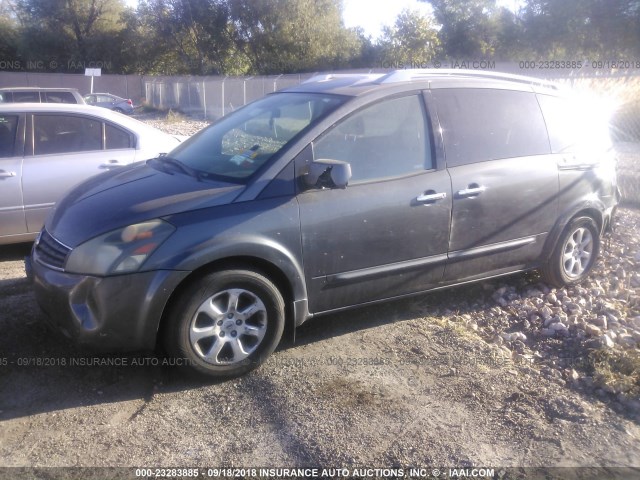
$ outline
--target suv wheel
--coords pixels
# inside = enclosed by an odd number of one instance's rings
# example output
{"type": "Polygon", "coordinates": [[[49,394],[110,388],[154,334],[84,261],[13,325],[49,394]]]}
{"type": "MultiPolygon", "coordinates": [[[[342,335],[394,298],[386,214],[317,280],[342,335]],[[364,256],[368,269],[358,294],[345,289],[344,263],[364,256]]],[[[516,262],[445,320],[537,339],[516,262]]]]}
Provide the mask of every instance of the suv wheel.
{"type": "Polygon", "coordinates": [[[580,283],[588,276],[599,253],[600,239],[598,228],[591,217],[577,217],[569,223],[562,234],[547,265],[543,270],[543,277],[549,283],[558,287],[580,283]]]}
{"type": "Polygon", "coordinates": [[[273,283],[263,276],[253,271],[230,270],[210,274],[200,278],[179,298],[170,313],[164,339],[167,352],[201,373],[213,376],[233,376],[245,373],[257,367],[275,350],[283,333],[285,318],[283,297],[273,283]]]}

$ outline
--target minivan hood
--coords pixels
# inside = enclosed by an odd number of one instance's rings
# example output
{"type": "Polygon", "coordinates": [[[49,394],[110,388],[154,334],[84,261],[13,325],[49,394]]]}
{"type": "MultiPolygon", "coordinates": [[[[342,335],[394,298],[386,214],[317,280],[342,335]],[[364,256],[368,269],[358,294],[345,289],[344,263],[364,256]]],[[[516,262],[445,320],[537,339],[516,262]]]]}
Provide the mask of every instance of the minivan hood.
{"type": "Polygon", "coordinates": [[[216,181],[202,180],[180,173],[166,173],[155,169],[144,163],[138,163],[130,166],[108,172],[91,178],[72,189],[54,208],[45,225],[48,232],[65,245],[72,248],[92,238],[118,228],[148,220],[182,212],[227,204],[232,202],[244,188],[244,185],[216,181]]]}

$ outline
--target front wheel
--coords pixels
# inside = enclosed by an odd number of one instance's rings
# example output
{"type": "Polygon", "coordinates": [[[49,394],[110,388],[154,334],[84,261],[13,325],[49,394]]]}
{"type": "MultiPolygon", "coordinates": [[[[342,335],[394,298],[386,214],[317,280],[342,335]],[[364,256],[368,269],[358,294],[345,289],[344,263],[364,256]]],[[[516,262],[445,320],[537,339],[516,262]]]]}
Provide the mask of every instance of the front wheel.
{"type": "Polygon", "coordinates": [[[283,298],[275,285],[262,275],[249,270],[230,270],[210,274],[197,279],[177,300],[170,312],[164,338],[164,345],[168,353],[200,372],[212,376],[236,376],[247,372],[257,367],[275,350],[282,336],[285,320],[285,310],[283,298]]]}
{"type": "Polygon", "coordinates": [[[542,273],[545,280],[549,283],[557,287],[577,284],[583,281],[591,271],[599,253],[600,241],[599,230],[591,217],[578,217],[571,221],[564,230],[549,260],[542,273]]]}

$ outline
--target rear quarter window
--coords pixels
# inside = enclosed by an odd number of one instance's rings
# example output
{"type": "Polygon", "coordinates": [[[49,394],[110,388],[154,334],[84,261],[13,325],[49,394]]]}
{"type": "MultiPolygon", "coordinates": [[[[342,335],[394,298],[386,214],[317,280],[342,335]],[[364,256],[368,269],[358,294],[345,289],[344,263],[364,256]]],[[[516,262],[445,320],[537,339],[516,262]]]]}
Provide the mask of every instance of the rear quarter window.
{"type": "Polygon", "coordinates": [[[529,92],[492,89],[435,89],[433,93],[444,137],[446,161],[449,167],[499,159],[539,155],[550,153],[549,139],[540,107],[534,94],[529,92]]]}
{"type": "Polygon", "coordinates": [[[45,95],[47,103],[59,103],[74,104],[78,103],[74,95],[70,92],[43,92],[43,95],[45,95]]]}
{"type": "Polygon", "coordinates": [[[541,94],[538,98],[546,122],[551,144],[552,152],[561,154],[566,153],[578,153],[584,151],[607,151],[611,146],[611,141],[608,124],[608,118],[602,116],[601,112],[586,102],[573,99],[541,94]]]}

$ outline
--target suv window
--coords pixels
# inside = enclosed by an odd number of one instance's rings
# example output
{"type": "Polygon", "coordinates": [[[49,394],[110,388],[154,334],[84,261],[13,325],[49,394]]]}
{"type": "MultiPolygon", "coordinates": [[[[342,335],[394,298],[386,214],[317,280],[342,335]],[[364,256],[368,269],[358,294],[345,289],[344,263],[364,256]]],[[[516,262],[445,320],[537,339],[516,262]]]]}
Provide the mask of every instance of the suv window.
{"type": "Polygon", "coordinates": [[[425,107],[421,95],[412,95],[383,101],[367,107],[355,113],[337,125],[314,143],[314,159],[331,159],[345,161],[351,165],[352,174],[351,183],[401,176],[433,168],[433,162],[426,125],[425,107]]]}
{"type": "Polygon", "coordinates": [[[102,122],[92,118],[66,115],[34,115],[34,154],[38,155],[98,150],[102,150],[102,122]]]}
{"type": "Polygon", "coordinates": [[[59,103],[76,104],[77,101],[71,92],[43,92],[46,96],[46,102],[51,103],[59,103]]]}
{"type": "Polygon", "coordinates": [[[549,140],[541,110],[534,93],[507,90],[487,89],[435,89],[433,93],[443,131],[446,159],[449,167],[491,160],[546,154],[550,153],[549,140]]]}
{"type": "Polygon", "coordinates": [[[10,157],[14,155],[14,149],[16,133],[18,122],[18,116],[10,116],[0,115],[0,158],[10,157]]]}

